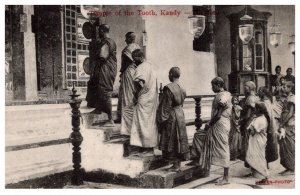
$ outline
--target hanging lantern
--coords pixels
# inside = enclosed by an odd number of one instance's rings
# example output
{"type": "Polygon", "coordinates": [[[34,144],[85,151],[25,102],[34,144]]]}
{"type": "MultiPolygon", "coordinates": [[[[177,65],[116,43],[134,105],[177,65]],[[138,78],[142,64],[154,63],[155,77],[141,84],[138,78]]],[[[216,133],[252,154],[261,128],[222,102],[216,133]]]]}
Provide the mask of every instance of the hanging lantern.
{"type": "Polygon", "coordinates": [[[84,18],[89,19],[93,19],[97,18],[97,14],[93,14],[96,12],[100,12],[102,9],[102,5],[80,5],[80,11],[84,18]]]}
{"type": "Polygon", "coordinates": [[[253,37],[253,24],[242,24],[244,25],[239,25],[239,36],[240,38],[243,42],[244,43],[246,44],[250,42],[250,41],[253,37]]]}
{"type": "Polygon", "coordinates": [[[279,24],[276,24],[276,20],[275,16],[276,18],[275,5],[274,7],[274,21],[272,27],[271,25],[270,34],[270,44],[276,48],[280,43],[281,45],[281,40],[282,34],[279,29],[279,24]]]}
{"type": "MultiPolygon", "coordinates": [[[[253,24],[241,24],[243,25],[239,25],[239,36],[242,41],[246,44],[250,42],[250,41],[253,37],[253,24]]],[[[247,14],[247,6],[245,6],[245,14],[239,19],[242,21],[248,21],[252,20],[252,17],[247,14]]]]}
{"type": "Polygon", "coordinates": [[[189,29],[190,33],[194,35],[196,38],[201,36],[203,33],[205,29],[205,16],[201,15],[192,15],[194,16],[189,16],[188,19],[189,29]]]}
{"type": "MultiPolygon", "coordinates": [[[[275,24],[272,29],[271,27],[270,36],[270,44],[276,48],[280,43],[281,45],[281,39],[282,35],[281,37],[282,33],[278,30],[279,29],[275,27],[275,24]]],[[[277,24],[276,26],[278,26],[277,24]]]]}
{"type": "Polygon", "coordinates": [[[295,35],[292,35],[291,38],[291,42],[288,43],[289,49],[294,55],[295,53],[295,35]]]}

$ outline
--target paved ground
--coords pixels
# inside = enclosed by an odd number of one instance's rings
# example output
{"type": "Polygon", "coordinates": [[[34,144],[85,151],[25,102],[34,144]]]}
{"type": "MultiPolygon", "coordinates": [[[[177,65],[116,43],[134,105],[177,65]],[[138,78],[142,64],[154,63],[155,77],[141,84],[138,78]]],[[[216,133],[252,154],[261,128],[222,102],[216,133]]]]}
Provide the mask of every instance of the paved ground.
{"type": "Polygon", "coordinates": [[[222,177],[223,172],[223,168],[218,168],[212,167],[213,170],[208,178],[202,178],[177,187],[176,188],[211,189],[211,188],[224,189],[251,189],[249,188],[256,189],[290,189],[295,187],[295,175],[282,176],[280,173],[284,171],[284,168],[280,165],[279,160],[270,164],[270,175],[268,179],[269,185],[259,185],[256,183],[259,179],[249,177],[245,177],[250,173],[250,169],[244,167],[244,162],[240,161],[231,162],[230,171],[230,184],[226,185],[220,186],[215,185],[216,180],[222,177]]]}

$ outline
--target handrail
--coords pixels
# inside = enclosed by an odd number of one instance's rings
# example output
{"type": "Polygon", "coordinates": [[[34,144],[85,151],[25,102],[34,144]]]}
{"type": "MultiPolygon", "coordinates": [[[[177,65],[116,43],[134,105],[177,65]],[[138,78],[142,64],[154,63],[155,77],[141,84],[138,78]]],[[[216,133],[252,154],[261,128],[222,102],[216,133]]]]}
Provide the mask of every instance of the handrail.
{"type": "Polygon", "coordinates": [[[191,95],[189,96],[185,97],[187,98],[202,98],[215,97],[215,95],[191,95]]]}

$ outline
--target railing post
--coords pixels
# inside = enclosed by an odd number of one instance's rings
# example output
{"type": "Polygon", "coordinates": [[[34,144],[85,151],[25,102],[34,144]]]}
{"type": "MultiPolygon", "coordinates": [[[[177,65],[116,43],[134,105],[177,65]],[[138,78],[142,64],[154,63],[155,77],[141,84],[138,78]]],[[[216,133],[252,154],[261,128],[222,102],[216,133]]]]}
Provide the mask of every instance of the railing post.
{"type": "Polygon", "coordinates": [[[195,102],[195,122],[196,130],[199,130],[200,129],[202,125],[201,112],[201,97],[196,97],[194,98],[195,102]]]}
{"type": "Polygon", "coordinates": [[[72,157],[73,167],[73,171],[71,180],[71,184],[74,185],[82,185],[83,183],[83,174],[82,172],[80,162],[81,164],[81,154],[80,150],[81,150],[80,146],[83,140],[83,138],[80,132],[80,120],[81,114],[79,109],[81,104],[82,100],[78,99],[78,96],[81,96],[76,94],[77,90],[76,91],[74,84],[75,84],[73,81],[73,87],[72,91],[71,100],[69,103],[72,109],[72,132],[70,135],[70,140],[73,146],[73,154],[72,152],[73,158],[72,157]]]}

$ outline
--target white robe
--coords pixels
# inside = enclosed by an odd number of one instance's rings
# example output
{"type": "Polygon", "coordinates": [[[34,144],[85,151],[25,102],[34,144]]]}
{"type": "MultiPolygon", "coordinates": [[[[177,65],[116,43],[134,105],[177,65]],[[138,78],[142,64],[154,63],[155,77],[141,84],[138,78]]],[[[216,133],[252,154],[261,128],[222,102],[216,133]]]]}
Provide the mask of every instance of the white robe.
{"type": "Polygon", "coordinates": [[[156,122],[156,113],[158,105],[158,90],[156,78],[151,64],[147,62],[143,62],[143,63],[139,65],[136,69],[133,79],[135,82],[142,81],[145,83],[138,95],[137,105],[134,106],[133,113],[133,120],[131,129],[130,142],[131,145],[143,147],[156,147],[158,144],[158,132],[156,122]]]}
{"type": "Polygon", "coordinates": [[[267,136],[266,132],[268,127],[268,122],[265,116],[260,116],[258,117],[253,119],[253,120],[250,125],[249,129],[253,128],[255,130],[255,134],[249,136],[249,143],[246,158],[247,163],[253,168],[255,172],[254,173],[255,177],[261,178],[262,179],[266,177],[268,177],[269,172],[268,174],[267,163],[265,153],[267,142],[267,136]]]}

